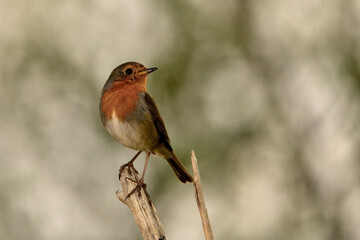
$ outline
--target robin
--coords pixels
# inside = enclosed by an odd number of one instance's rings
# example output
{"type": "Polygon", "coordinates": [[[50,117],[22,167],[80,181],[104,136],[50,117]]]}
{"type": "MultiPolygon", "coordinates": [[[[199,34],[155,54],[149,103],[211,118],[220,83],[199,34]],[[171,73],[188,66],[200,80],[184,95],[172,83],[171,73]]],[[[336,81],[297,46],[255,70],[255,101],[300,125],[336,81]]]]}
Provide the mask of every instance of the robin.
{"type": "Polygon", "coordinates": [[[127,147],[138,151],[136,155],[127,163],[121,166],[119,172],[119,178],[123,169],[127,166],[135,170],[133,163],[143,150],[146,154],[144,168],[141,177],[136,186],[128,195],[129,196],[138,189],[145,187],[144,178],[150,155],[157,155],[165,159],[171,167],[180,181],[184,183],[189,182],[193,182],[192,176],[178,159],[174,153],[163,121],[160,115],[157,107],[152,97],[147,91],[146,86],[148,74],[156,70],[156,67],[148,68],[141,64],[136,62],[128,62],[118,66],[112,71],[101,92],[100,107],[100,112],[102,123],[107,130],[118,142],[127,147]]]}

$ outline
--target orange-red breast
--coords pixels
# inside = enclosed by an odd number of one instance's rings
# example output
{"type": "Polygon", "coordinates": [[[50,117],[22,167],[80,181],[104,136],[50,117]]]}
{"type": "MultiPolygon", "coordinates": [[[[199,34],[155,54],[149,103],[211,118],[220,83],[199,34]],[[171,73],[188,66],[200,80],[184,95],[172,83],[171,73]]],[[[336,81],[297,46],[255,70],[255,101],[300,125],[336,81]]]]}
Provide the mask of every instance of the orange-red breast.
{"type": "MultiPolygon", "coordinates": [[[[191,175],[177,158],[173,151],[164,123],[160,115],[157,107],[153,99],[147,91],[146,86],[148,74],[156,70],[158,68],[145,68],[142,64],[135,62],[127,62],[116,67],[111,73],[102,90],[100,104],[100,112],[102,123],[107,130],[118,142],[127,147],[139,151],[130,162],[124,165],[132,165],[133,162],[142,151],[146,152],[146,159],[142,176],[137,185],[144,185],[144,176],[150,154],[157,155],[167,160],[174,172],[181,182],[192,182],[193,179],[191,175]]],[[[120,174],[123,168],[122,166],[120,174]]]]}

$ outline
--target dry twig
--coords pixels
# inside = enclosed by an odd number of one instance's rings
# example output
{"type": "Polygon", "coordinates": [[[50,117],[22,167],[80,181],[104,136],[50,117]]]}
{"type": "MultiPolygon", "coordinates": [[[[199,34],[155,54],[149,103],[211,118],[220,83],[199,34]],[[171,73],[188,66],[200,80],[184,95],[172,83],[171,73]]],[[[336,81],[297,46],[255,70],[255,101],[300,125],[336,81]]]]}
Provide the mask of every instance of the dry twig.
{"type": "Polygon", "coordinates": [[[194,175],[195,196],[197,204],[201,218],[203,228],[206,240],[214,240],[213,235],[205,203],[205,200],[203,195],[200,176],[197,161],[194,150],[192,150],[191,153],[191,158],[194,175]]]}
{"type": "MultiPolygon", "coordinates": [[[[166,240],[165,232],[156,210],[145,188],[140,188],[140,195],[136,192],[127,198],[126,197],[129,192],[136,187],[136,183],[139,179],[141,177],[129,167],[126,167],[121,175],[120,180],[122,187],[122,191],[118,190],[116,193],[119,199],[120,200],[129,207],[142,234],[144,240],[166,240]]],[[[195,196],[200,215],[206,240],[214,240],[213,235],[208,215],[202,190],[200,175],[194,150],[191,153],[191,158],[194,175],[195,196]]]]}
{"type": "Polygon", "coordinates": [[[136,222],[142,234],[144,240],[166,240],[165,233],[162,223],[159,218],[156,210],[147,192],[142,187],[140,191],[140,197],[137,191],[127,198],[126,197],[131,190],[135,188],[136,184],[134,181],[128,180],[131,179],[138,181],[140,176],[127,166],[121,174],[120,180],[122,187],[122,191],[118,190],[116,193],[118,198],[125,204],[129,207],[134,216],[136,222]]]}

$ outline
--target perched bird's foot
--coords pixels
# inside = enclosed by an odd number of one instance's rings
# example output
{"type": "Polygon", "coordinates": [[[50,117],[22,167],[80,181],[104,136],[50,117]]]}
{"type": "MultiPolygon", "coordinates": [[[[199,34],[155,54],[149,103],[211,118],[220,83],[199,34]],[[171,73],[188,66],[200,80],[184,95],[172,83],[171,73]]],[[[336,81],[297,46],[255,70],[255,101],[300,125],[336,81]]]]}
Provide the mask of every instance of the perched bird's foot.
{"type": "Polygon", "coordinates": [[[135,168],[133,164],[133,161],[129,161],[128,163],[122,165],[119,170],[119,174],[118,175],[120,181],[121,173],[123,172],[126,167],[127,167],[133,170],[134,172],[138,174],[138,172],[135,168]]]}
{"type": "Polygon", "coordinates": [[[133,164],[133,163],[139,155],[140,155],[141,151],[138,151],[136,155],[127,163],[122,165],[119,170],[119,174],[118,175],[120,181],[121,174],[122,172],[125,168],[126,167],[130,168],[131,169],[137,174],[138,174],[138,172],[135,168],[133,164]]]}
{"type": "Polygon", "coordinates": [[[146,191],[146,186],[148,186],[144,183],[144,179],[142,178],[138,181],[132,180],[134,179],[127,178],[126,179],[136,183],[137,184],[133,190],[129,193],[127,195],[125,199],[125,200],[129,197],[134,193],[137,191],[138,191],[138,196],[140,199],[141,195],[141,191],[140,193],[141,188],[144,188],[146,194],[148,198],[149,198],[149,197],[146,191]]]}

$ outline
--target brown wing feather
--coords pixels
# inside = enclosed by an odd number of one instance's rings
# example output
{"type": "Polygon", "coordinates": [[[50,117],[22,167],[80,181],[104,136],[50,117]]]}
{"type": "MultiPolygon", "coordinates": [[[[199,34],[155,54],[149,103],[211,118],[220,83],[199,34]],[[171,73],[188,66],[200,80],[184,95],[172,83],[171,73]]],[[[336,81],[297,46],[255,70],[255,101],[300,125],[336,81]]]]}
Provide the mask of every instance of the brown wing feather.
{"type": "Polygon", "coordinates": [[[149,93],[145,92],[145,94],[144,98],[147,105],[149,107],[150,113],[152,116],[153,122],[159,137],[160,144],[163,144],[168,150],[172,151],[172,148],[170,144],[170,140],[167,133],[164,122],[161,117],[157,107],[153,99],[149,93]]]}
{"type": "Polygon", "coordinates": [[[153,119],[153,122],[156,128],[156,130],[159,136],[160,148],[165,147],[165,151],[158,149],[164,153],[164,157],[170,165],[173,170],[180,181],[184,183],[187,182],[193,182],[193,179],[190,173],[186,169],[182,163],[178,160],[174,153],[170,144],[170,142],[165,126],[164,122],[161,117],[153,99],[146,91],[144,97],[145,101],[148,106],[153,119]]]}

